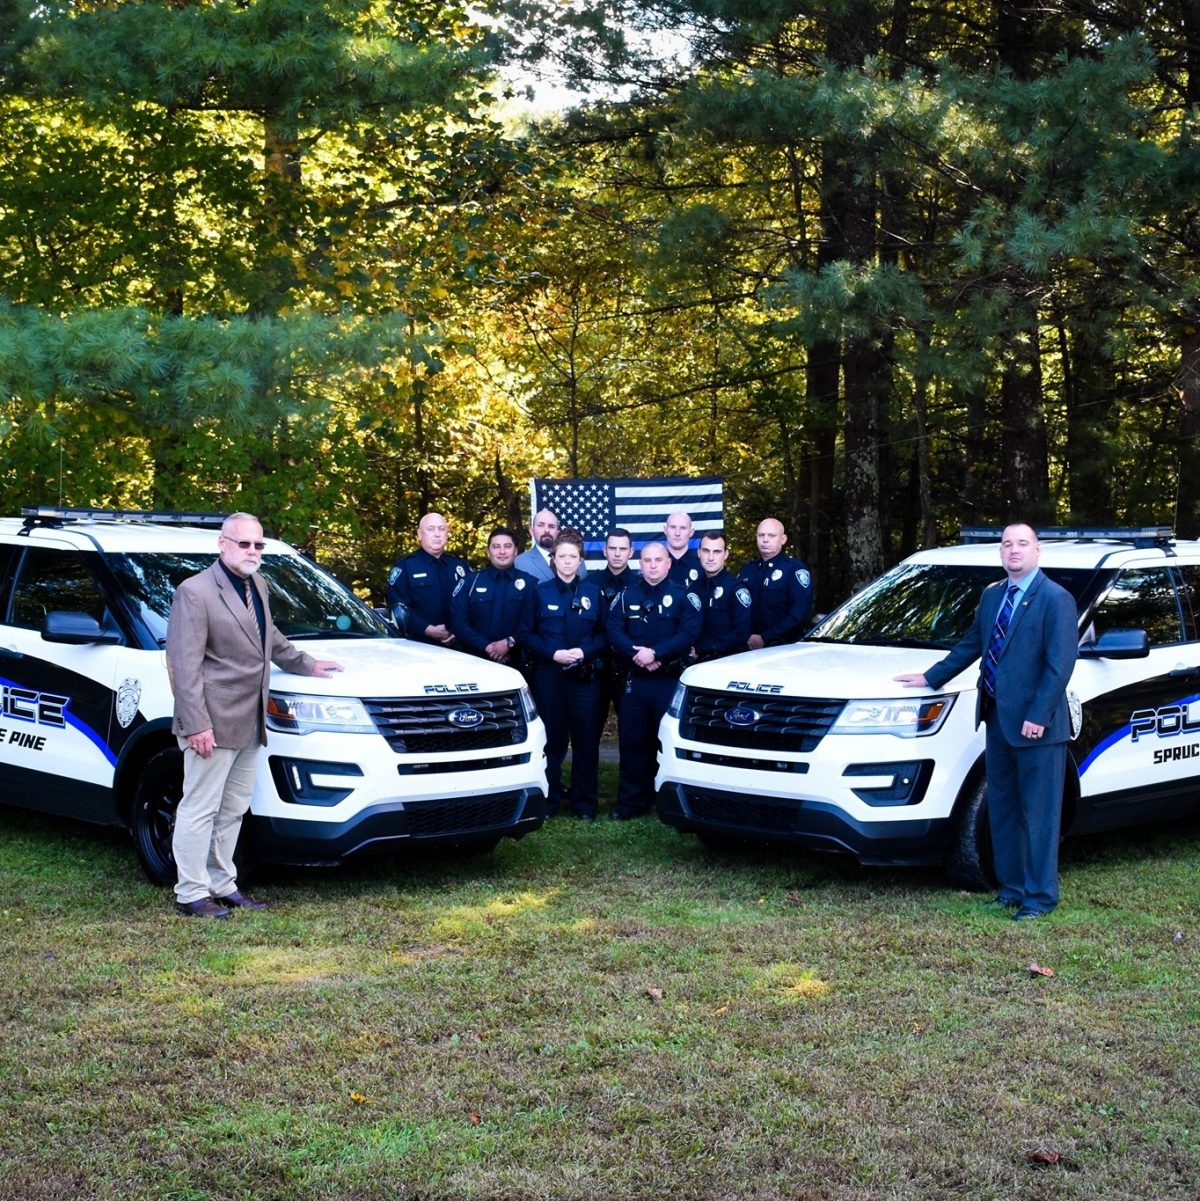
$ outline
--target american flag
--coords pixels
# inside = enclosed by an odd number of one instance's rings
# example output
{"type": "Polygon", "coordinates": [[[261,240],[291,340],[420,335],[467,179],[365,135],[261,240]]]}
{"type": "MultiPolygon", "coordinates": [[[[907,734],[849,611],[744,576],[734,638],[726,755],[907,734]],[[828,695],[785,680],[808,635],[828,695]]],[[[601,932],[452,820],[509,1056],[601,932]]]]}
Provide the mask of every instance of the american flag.
{"type": "Polygon", "coordinates": [[[564,480],[534,479],[531,483],[532,514],[546,508],[558,515],[560,526],[580,529],[585,541],[585,559],[588,571],[604,569],[603,547],[607,530],[615,525],[630,530],[636,554],[646,543],[663,539],[663,525],[670,514],[681,511],[689,513],[695,530],[690,546],[697,547],[703,531],[723,528],[723,478],[662,477],[649,479],[578,479],[564,480]]]}

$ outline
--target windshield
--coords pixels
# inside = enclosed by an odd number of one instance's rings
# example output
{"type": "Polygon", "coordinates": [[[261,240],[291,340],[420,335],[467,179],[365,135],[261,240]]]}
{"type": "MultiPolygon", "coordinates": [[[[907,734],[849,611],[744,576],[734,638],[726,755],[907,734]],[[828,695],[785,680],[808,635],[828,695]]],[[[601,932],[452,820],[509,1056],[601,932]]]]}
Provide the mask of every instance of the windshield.
{"type": "MultiPolygon", "coordinates": [[[[984,588],[1005,575],[1000,567],[908,563],[899,565],[860,591],[811,631],[805,640],[813,640],[899,646],[952,647],[968,631],[984,588]]],[[[1080,603],[1096,573],[1089,570],[1064,570],[1044,569],[1047,576],[1068,590],[1080,603]]]]}
{"type": "MultiPolygon", "coordinates": [[[[259,571],[267,585],[271,615],[276,626],[288,639],[388,637],[387,625],[333,577],[305,559],[288,555],[265,555],[259,571]]],[[[176,587],[186,578],[208,568],[214,560],[212,554],[133,554],[112,556],[109,562],[129,601],[160,645],[165,643],[169,611],[176,587]]]]}

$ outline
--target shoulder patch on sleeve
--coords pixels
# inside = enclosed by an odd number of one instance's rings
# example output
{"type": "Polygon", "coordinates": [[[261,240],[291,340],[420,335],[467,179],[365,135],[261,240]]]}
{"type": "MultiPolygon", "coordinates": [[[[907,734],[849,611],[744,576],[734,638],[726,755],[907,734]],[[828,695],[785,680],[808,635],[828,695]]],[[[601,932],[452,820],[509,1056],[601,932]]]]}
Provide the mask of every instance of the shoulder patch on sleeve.
{"type": "Polygon", "coordinates": [[[702,606],[702,603],[699,597],[693,592],[687,592],[687,599],[696,610],[700,610],[702,606]]]}
{"type": "Polygon", "coordinates": [[[803,568],[797,570],[795,574],[797,580],[802,587],[807,588],[811,586],[811,575],[808,570],[803,568]]]}
{"type": "Polygon", "coordinates": [[[389,573],[387,582],[390,585],[394,584],[401,574],[402,570],[401,566],[398,564],[393,567],[389,573]]]}
{"type": "Polygon", "coordinates": [[[737,588],[736,594],[736,598],[741,605],[747,608],[751,607],[752,601],[750,592],[746,587],[737,588]]]}
{"type": "Polygon", "coordinates": [[[465,583],[465,578],[459,578],[452,592],[452,596],[457,596],[462,589],[465,583]]]}

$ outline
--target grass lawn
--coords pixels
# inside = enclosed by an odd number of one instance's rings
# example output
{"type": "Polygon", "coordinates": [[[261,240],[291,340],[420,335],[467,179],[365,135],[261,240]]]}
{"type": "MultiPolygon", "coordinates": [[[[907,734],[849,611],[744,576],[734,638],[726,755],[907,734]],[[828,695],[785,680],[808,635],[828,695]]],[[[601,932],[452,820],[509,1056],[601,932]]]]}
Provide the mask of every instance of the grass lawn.
{"type": "Polygon", "coordinates": [[[651,819],[621,825],[560,820],[481,859],[376,860],[336,872],[278,872],[256,888],[273,908],[217,923],[174,917],[169,893],[144,883],[124,837],[0,810],[0,1197],[182,1200],[585,1198],[921,1199],[1196,1198],[1200,1193],[1200,821],[1086,841],[1063,852],[1063,907],[1047,921],[1018,925],[930,872],[869,870],[840,859],[789,854],[713,855],[651,819]]]}

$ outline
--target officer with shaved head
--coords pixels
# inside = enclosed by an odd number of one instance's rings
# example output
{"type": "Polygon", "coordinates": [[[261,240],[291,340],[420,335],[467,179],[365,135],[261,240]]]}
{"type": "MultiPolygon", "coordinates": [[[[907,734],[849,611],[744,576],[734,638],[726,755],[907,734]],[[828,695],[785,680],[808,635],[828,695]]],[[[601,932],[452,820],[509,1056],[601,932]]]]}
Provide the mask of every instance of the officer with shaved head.
{"type": "Polygon", "coordinates": [[[440,513],[430,512],[421,517],[417,531],[418,549],[398,560],[389,574],[387,591],[389,611],[402,634],[411,639],[450,647],[455,641],[451,628],[451,598],[456,587],[471,571],[468,561],[445,552],[449,536],[448,522],[440,513]]]}
{"type": "Polygon", "coordinates": [[[670,568],[670,578],[688,588],[694,588],[703,575],[697,551],[690,546],[694,531],[692,518],[688,513],[680,511],[672,514],[667,518],[663,528],[664,536],[671,559],[670,568]]]}
{"type": "Polygon", "coordinates": [[[788,537],[782,523],[772,517],[759,523],[756,535],[758,558],[746,564],[738,574],[738,584],[749,592],[751,600],[751,633],[746,646],[753,649],[795,641],[807,630],[813,601],[813,584],[811,575],[804,562],[782,553],[788,537]]]}

